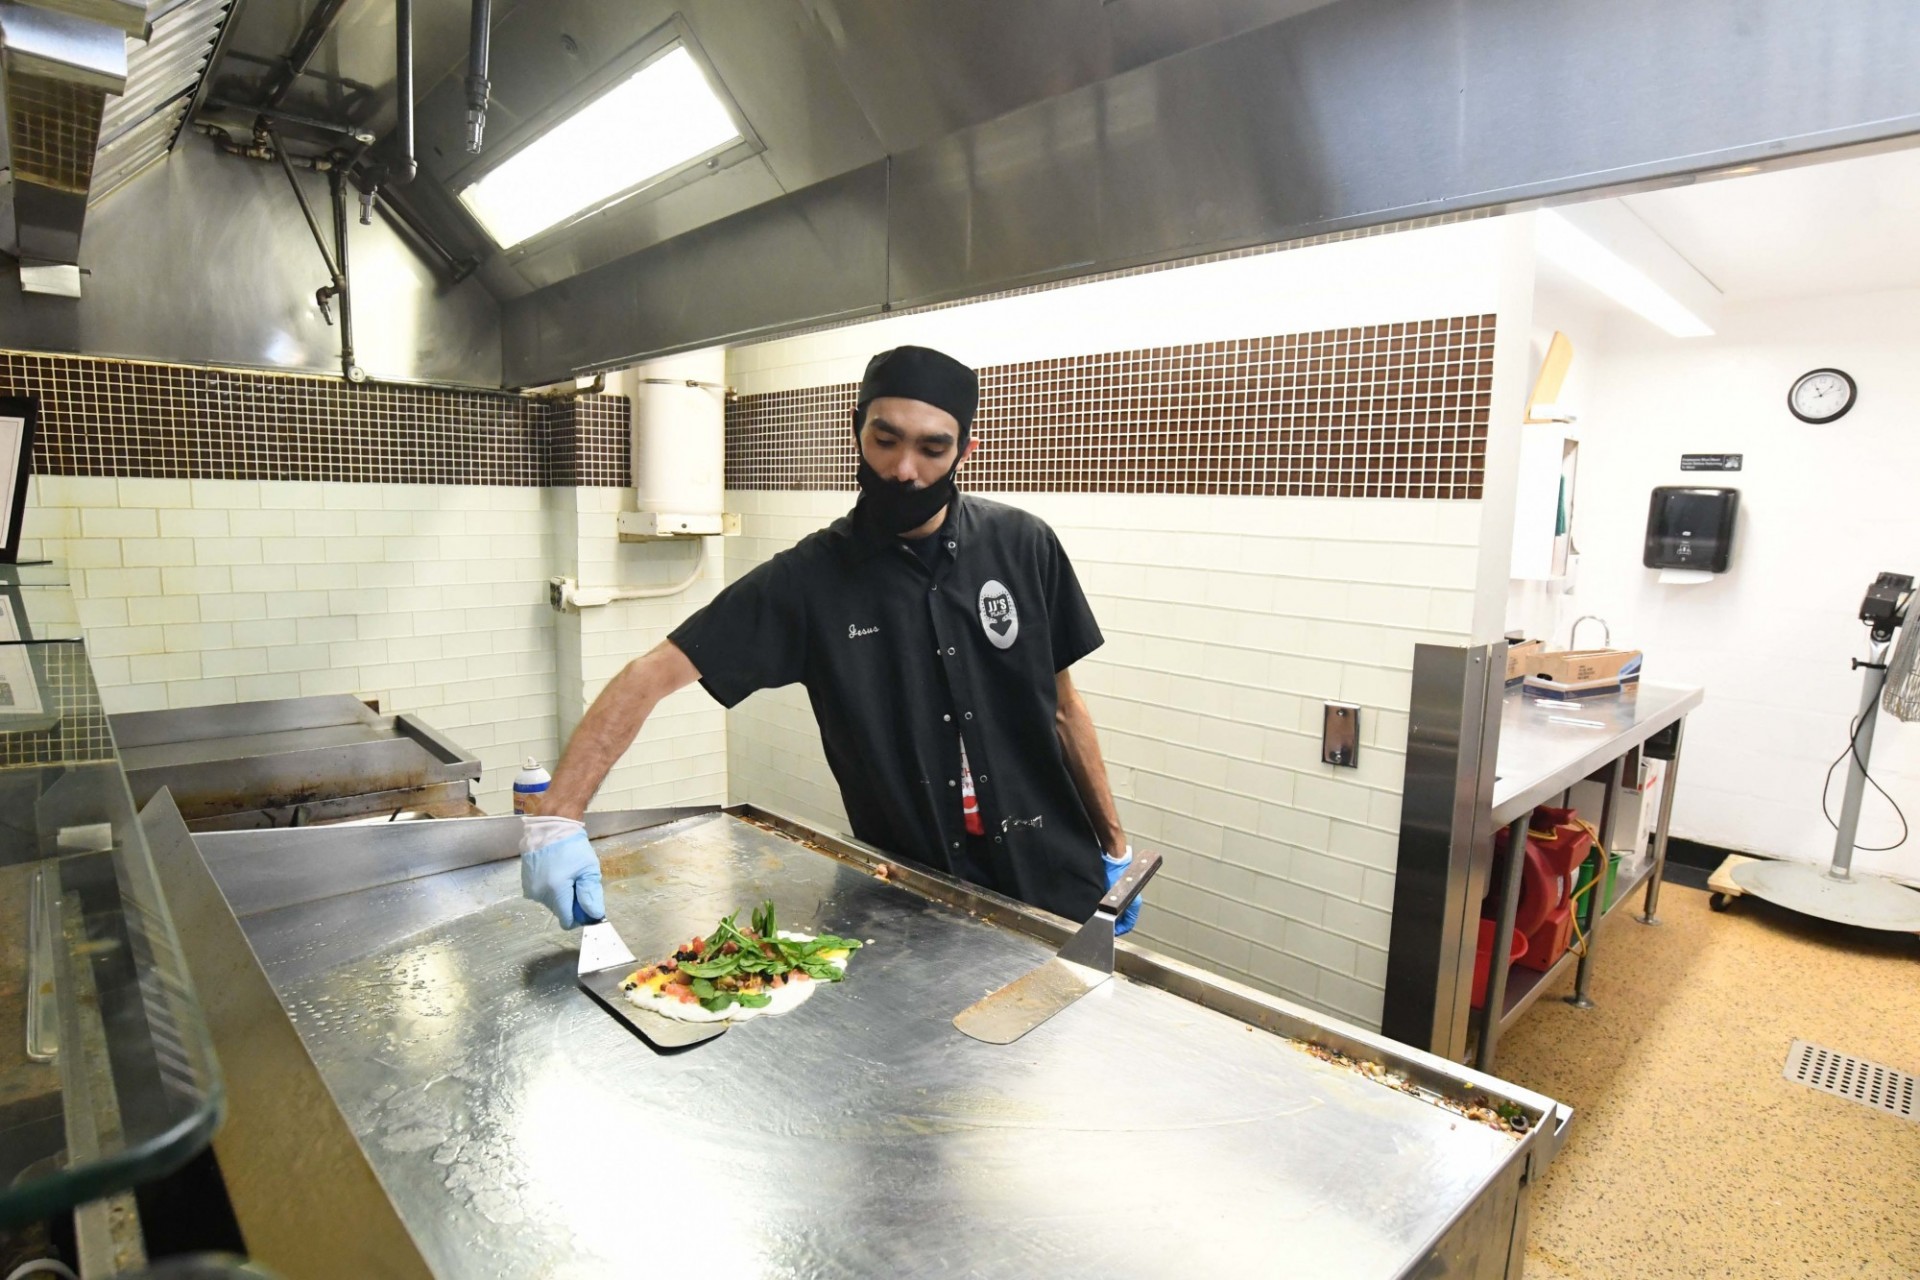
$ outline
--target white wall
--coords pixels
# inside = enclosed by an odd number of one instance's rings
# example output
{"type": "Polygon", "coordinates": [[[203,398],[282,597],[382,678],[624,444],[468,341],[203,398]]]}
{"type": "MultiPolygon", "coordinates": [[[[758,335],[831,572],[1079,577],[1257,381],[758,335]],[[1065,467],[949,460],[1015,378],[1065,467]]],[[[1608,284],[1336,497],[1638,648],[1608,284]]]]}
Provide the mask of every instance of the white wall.
{"type": "Polygon", "coordinates": [[[551,759],[555,752],[553,625],[544,586],[551,549],[543,489],[503,487],[35,476],[24,519],[23,555],[48,557],[70,568],[96,678],[109,713],[336,693],[376,696],[385,712],[413,712],[483,759],[477,798],[488,811],[507,812],[512,775],[526,754],[551,759]]]}
{"type": "MultiPolygon", "coordinates": [[[[725,539],[714,538],[666,543],[620,543],[617,534],[617,513],[633,509],[633,490],[604,487],[550,489],[556,572],[591,587],[663,588],[682,581],[698,567],[700,576],[685,590],[655,599],[621,601],[557,616],[556,635],[559,651],[558,726],[563,745],[588,705],[627,662],[658,645],[676,625],[712,598],[723,584],[725,539]]],[[[609,774],[591,805],[595,810],[725,802],[726,788],[726,712],[696,685],[667,697],[653,712],[640,736],[609,774]]]]}
{"type": "MultiPolygon", "coordinates": [[[[1377,1027],[1383,994],[1414,643],[1466,644],[1474,625],[1482,514],[1479,502],[1020,494],[1000,496],[1048,519],[1072,556],[1109,643],[1079,666],[1129,835],[1168,858],[1139,929],[1149,945],[1377,1027]],[[1317,762],[1322,701],[1358,701],[1364,708],[1361,768],[1335,769],[1317,762]]],[[[872,352],[906,341],[936,346],[974,365],[1483,312],[1532,301],[1509,274],[1531,257],[1511,250],[1526,225],[1503,219],[1246,258],[907,316],[737,349],[729,360],[729,382],[744,395],[856,380],[872,352]]],[[[729,794],[844,830],[845,821],[804,694],[796,688],[755,695],[728,716],[729,794]]],[[[849,509],[851,493],[729,492],[746,532],[727,547],[730,579],[849,509]]],[[[1496,403],[1508,372],[1496,366],[1496,403]]]]}
{"type": "MultiPolygon", "coordinates": [[[[1835,839],[1821,815],[1820,787],[1828,766],[1844,750],[1861,683],[1847,660],[1865,653],[1865,629],[1854,619],[1866,588],[1882,570],[1920,574],[1920,515],[1911,490],[1920,458],[1920,292],[1893,291],[1729,308],[1717,336],[1681,341],[1624,316],[1603,322],[1544,295],[1536,311],[1544,328],[1566,314],[1577,349],[1568,399],[1580,414],[1581,467],[1574,530],[1583,558],[1573,593],[1557,601],[1517,590],[1512,618],[1566,639],[1566,625],[1585,612],[1605,616],[1615,641],[1645,648],[1647,681],[1703,685],[1706,704],[1690,718],[1674,816],[1675,834],[1740,850],[1823,864],[1835,839]],[[1742,490],[1732,570],[1701,586],[1662,585],[1640,563],[1648,494],[1655,485],[1724,483],[1742,490]],[[1810,427],[1789,415],[1784,398],[1795,377],[1821,365],[1845,368],[1861,386],[1857,408],[1835,424],[1810,427]],[[1684,452],[1741,452],[1746,461],[1740,473],[1682,473],[1678,461],[1684,452]]],[[[1920,728],[1883,717],[1872,772],[1912,819],[1920,817],[1920,728]]],[[[1884,845],[1899,837],[1892,811],[1870,788],[1858,837],[1863,845],[1884,845]]],[[[1920,842],[1892,854],[1858,854],[1855,865],[1920,882],[1920,842]]],[[[1838,812],[1841,775],[1836,772],[1831,808],[1838,812]]]]}

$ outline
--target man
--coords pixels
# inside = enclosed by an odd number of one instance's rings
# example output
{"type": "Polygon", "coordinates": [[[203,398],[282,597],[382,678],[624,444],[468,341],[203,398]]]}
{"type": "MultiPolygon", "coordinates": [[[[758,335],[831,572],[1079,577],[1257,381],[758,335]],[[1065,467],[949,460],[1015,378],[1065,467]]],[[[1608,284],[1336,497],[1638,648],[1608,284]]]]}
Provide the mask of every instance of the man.
{"type": "MultiPolygon", "coordinates": [[[[1072,919],[1086,918],[1130,860],[1092,723],[1067,669],[1104,642],[1070,564],[1049,526],[1026,512],[958,492],[954,480],[971,452],[979,383],[974,371],[938,351],[905,345],[872,358],[853,415],[860,496],[852,513],[749,572],[613,680],[588,709],[527,829],[522,887],[569,928],[601,919],[603,904],[597,860],[578,821],[599,785],[661,699],[696,679],[727,708],[759,689],[805,684],[855,835],[869,843],[1072,919]]],[[[1132,928],[1137,901],[1119,925],[1132,928]]]]}

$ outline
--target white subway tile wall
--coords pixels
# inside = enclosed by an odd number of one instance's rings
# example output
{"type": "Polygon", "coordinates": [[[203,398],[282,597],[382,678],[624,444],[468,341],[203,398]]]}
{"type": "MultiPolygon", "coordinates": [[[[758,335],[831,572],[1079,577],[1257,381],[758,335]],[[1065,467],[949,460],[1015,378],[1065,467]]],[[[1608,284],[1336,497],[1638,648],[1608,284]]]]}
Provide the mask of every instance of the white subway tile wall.
{"type": "MultiPolygon", "coordinates": [[[[676,585],[698,568],[699,575],[685,590],[651,599],[619,601],[564,616],[559,627],[559,725],[562,741],[570,736],[584,710],[628,661],[654,648],[686,617],[713,598],[723,584],[725,538],[650,543],[620,543],[617,530],[617,513],[631,507],[631,490],[584,488],[551,490],[558,570],[586,585],[652,589],[676,585]]],[[[653,712],[640,736],[610,773],[592,804],[597,810],[725,802],[727,787],[726,712],[697,684],[668,697],[653,712]]]]}
{"type": "Polygon", "coordinates": [[[545,587],[552,550],[546,505],[559,490],[511,487],[43,476],[34,476],[24,519],[25,552],[69,565],[103,701],[109,713],[332,693],[376,696],[385,712],[415,712],[481,758],[485,770],[476,797],[488,812],[508,812],[512,777],[527,754],[551,761],[557,754],[555,636],[545,587]]]}

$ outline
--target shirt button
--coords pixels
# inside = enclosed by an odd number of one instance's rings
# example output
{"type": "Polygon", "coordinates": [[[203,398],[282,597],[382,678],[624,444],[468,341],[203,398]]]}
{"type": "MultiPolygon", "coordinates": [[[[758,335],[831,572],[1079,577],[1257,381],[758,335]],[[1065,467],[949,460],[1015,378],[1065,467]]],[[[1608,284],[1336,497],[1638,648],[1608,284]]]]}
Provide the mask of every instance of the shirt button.
{"type": "Polygon", "coordinates": [[[937,592],[939,589],[938,583],[930,585],[930,592],[937,592]]]}
{"type": "Polygon", "coordinates": [[[948,550],[954,550],[957,544],[953,541],[949,541],[946,545],[948,550]]]}
{"type": "Polygon", "coordinates": [[[969,721],[973,719],[973,713],[969,712],[964,713],[964,718],[969,721]]]}
{"type": "Polygon", "coordinates": [[[952,843],[951,847],[956,850],[960,849],[960,842],[956,841],[952,843]]]}
{"type": "Polygon", "coordinates": [[[950,778],[949,782],[949,786],[952,787],[957,785],[957,781],[950,778]]]}
{"type": "Polygon", "coordinates": [[[945,651],[947,656],[953,656],[956,652],[955,648],[950,646],[945,651]]]}
{"type": "Polygon", "coordinates": [[[994,836],[994,844],[1002,844],[1003,840],[1001,836],[994,836]]]}
{"type": "Polygon", "coordinates": [[[978,776],[977,781],[981,784],[986,784],[989,780],[987,775],[983,774],[978,776]]]}
{"type": "Polygon", "coordinates": [[[951,722],[952,718],[950,714],[943,714],[943,722],[951,722]]]}

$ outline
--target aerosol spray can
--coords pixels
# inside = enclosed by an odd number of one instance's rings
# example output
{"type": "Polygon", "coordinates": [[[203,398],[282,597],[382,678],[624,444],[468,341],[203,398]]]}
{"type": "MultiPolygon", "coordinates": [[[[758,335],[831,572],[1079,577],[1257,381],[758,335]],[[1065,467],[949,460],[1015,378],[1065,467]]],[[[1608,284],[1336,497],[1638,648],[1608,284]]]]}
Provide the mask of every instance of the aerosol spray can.
{"type": "Polygon", "coordinates": [[[517,774],[512,786],[514,814],[519,815],[529,812],[534,800],[545,793],[551,781],[551,774],[540,766],[536,758],[530,756],[525,759],[522,771],[517,774]]]}

